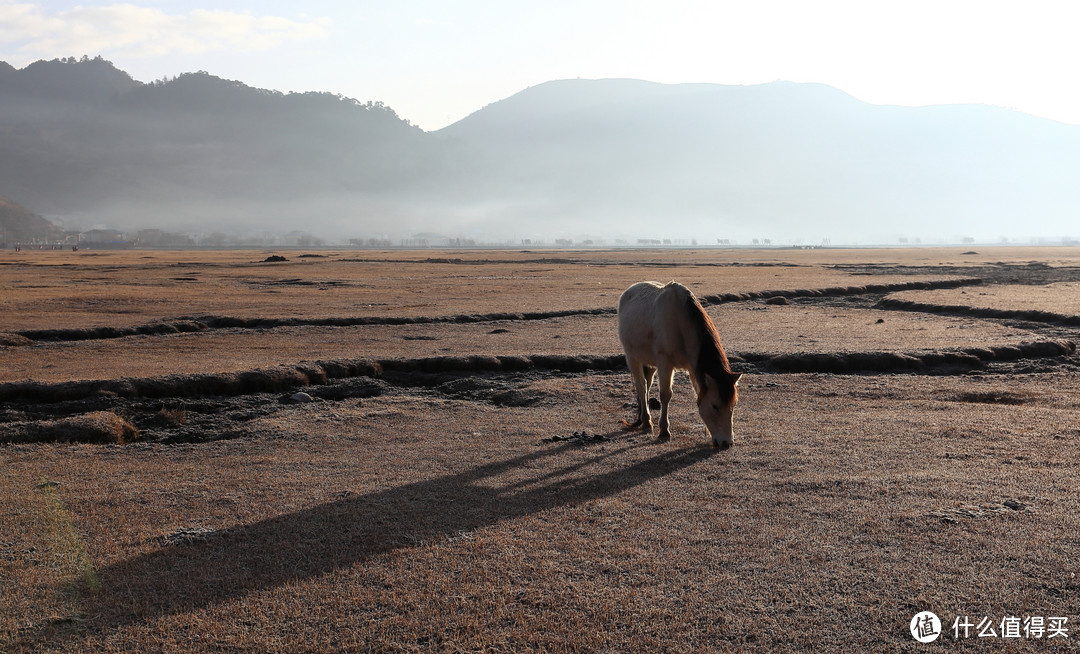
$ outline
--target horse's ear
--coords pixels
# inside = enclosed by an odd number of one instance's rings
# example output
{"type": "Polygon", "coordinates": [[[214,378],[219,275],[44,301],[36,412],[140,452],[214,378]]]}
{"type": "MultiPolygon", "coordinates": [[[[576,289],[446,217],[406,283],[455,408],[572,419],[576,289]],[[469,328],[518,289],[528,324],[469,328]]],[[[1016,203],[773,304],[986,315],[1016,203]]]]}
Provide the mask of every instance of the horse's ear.
{"type": "Polygon", "coordinates": [[[742,376],[742,373],[735,373],[731,375],[730,379],[732,380],[732,384],[733,386],[737,386],[742,376]]]}

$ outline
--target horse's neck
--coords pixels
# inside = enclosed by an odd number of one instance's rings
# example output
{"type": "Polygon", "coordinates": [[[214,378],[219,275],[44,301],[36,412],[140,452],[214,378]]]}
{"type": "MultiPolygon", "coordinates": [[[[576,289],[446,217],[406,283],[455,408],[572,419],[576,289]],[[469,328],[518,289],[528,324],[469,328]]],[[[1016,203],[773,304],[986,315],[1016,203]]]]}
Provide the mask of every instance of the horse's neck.
{"type": "MultiPolygon", "coordinates": [[[[709,329],[711,323],[691,314],[684,332],[684,342],[686,346],[686,353],[689,360],[689,372],[696,388],[704,384],[704,375],[709,374],[715,374],[725,369],[724,358],[714,336],[709,329]]],[[[695,307],[692,311],[704,311],[695,307]]],[[[700,318],[707,318],[706,314],[700,318]]]]}
{"type": "Polygon", "coordinates": [[[702,368],[702,348],[707,347],[704,337],[698,328],[694,317],[690,317],[684,326],[684,343],[686,347],[686,355],[688,364],[688,371],[695,390],[699,389],[703,385],[705,372],[702,368]]]}

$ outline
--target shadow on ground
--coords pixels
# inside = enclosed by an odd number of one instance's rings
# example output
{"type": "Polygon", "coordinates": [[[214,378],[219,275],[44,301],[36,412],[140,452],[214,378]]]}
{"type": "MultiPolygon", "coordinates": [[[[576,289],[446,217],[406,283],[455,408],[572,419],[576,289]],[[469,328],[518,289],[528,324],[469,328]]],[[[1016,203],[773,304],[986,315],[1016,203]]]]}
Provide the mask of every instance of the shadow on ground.
{"type": "Polygon", "coordinates": [[[591,475],[588,468],[636,448],[655,445],[614,440],[595,452],[572,443],[538,447],[533,452],[459,473],[362,495],[348,495],[332,502],[247,525],[239,525],[194,542],[164,545],[156,551],[98,570],[102,591],[90,599],[92,618],[81,631],[103,633],[124,625],[135,624],[220,603],[349,567],[383,553],[445,539],[504,521],[556,508],[611,496],[693,465],[715,455],[713,448],[700,446],[665,451],[635,464],[591,475]],[[582,454],[562,463],[560,455],[576,449],[582,454]],[[538,475],[523,473],[538,464],[545,466],[538,475]]]}

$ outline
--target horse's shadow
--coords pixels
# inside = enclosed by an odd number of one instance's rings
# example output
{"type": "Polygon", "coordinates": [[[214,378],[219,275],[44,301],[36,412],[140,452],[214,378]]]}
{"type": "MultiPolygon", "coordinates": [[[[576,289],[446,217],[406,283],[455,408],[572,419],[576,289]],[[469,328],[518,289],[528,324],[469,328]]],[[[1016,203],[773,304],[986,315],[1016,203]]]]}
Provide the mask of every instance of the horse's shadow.
{"type": "Polygon", "coordinates": [[[586,467],[645,444],[614,441],[601,451],[522,479],[522,471],[579,445],[564,443],[458,473],[362,495],[348,496],[315,507],[232,528],[204,542],[169,546],[98,570],[102,590],[93,599],[95,617],[93,629],[107,630],[216,604],[355,565],[382,553],[454,536],[507,520],[559,507],[610,496],[709,458],[715,450],[704,447],[661,450],[654,456],[628,466],[589,476],[586,467]],[[509,472],[513,482],[498,479],[509,472]]]}

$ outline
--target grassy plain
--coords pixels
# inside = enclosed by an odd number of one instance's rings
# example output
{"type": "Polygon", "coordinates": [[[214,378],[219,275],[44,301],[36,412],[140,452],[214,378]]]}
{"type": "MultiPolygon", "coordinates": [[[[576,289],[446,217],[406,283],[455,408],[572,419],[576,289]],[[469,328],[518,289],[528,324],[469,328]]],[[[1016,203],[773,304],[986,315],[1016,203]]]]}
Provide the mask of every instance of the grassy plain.
{"type": "Polygon", "coordinates": [[[0,360],[0,651],[791,651],[924,651],[908,631],[914,614],[931,609],[945,623],[937,647],[1061,650],[1080,637],[1079,358],[1067,345],[1031,349],[1024,344],[1075,342],[1080,250],[1040,248],[928,249],[902,250],[716,250],[377,252],[48,252],[0,252],[0,360]],[[630,377],[617,364],[614,305],[623,288],[641,279],[680,280],[702,296],[744,381],[733,449],[714,453],[695,411],[687,377],[678,376],[670,444],[621,427],[632,412],[630,377]],[[227,395],[201,394],[193,376],[342,359],[370,359],[382,368],[303,387],[248,387],[227,395]],[[161,378],[153,398],[101,390],[57,398],[47,392],[75,380],[117,380],[161,378]],[[1002,637],[1002,619],[1068,617],[1069,638],[1002,637]],[[65,428],[107,414],[130,429],[119,444],[68,441],[65,428]],[[992,621],[996,638],[954,638],[953,620],[992,621]],[[955,307],[1042,311],[1028,316],[989,316],[955,307]],[[282,401],[296,389],[310,392],[312,403],[282,401]],[[195,327],[104,333],[166,324],[195,327]],[[921,310],[902,309],[888,299],[916,301],[921,310]],[[503,359],[479,368],[467,356],[503,359]]]}

